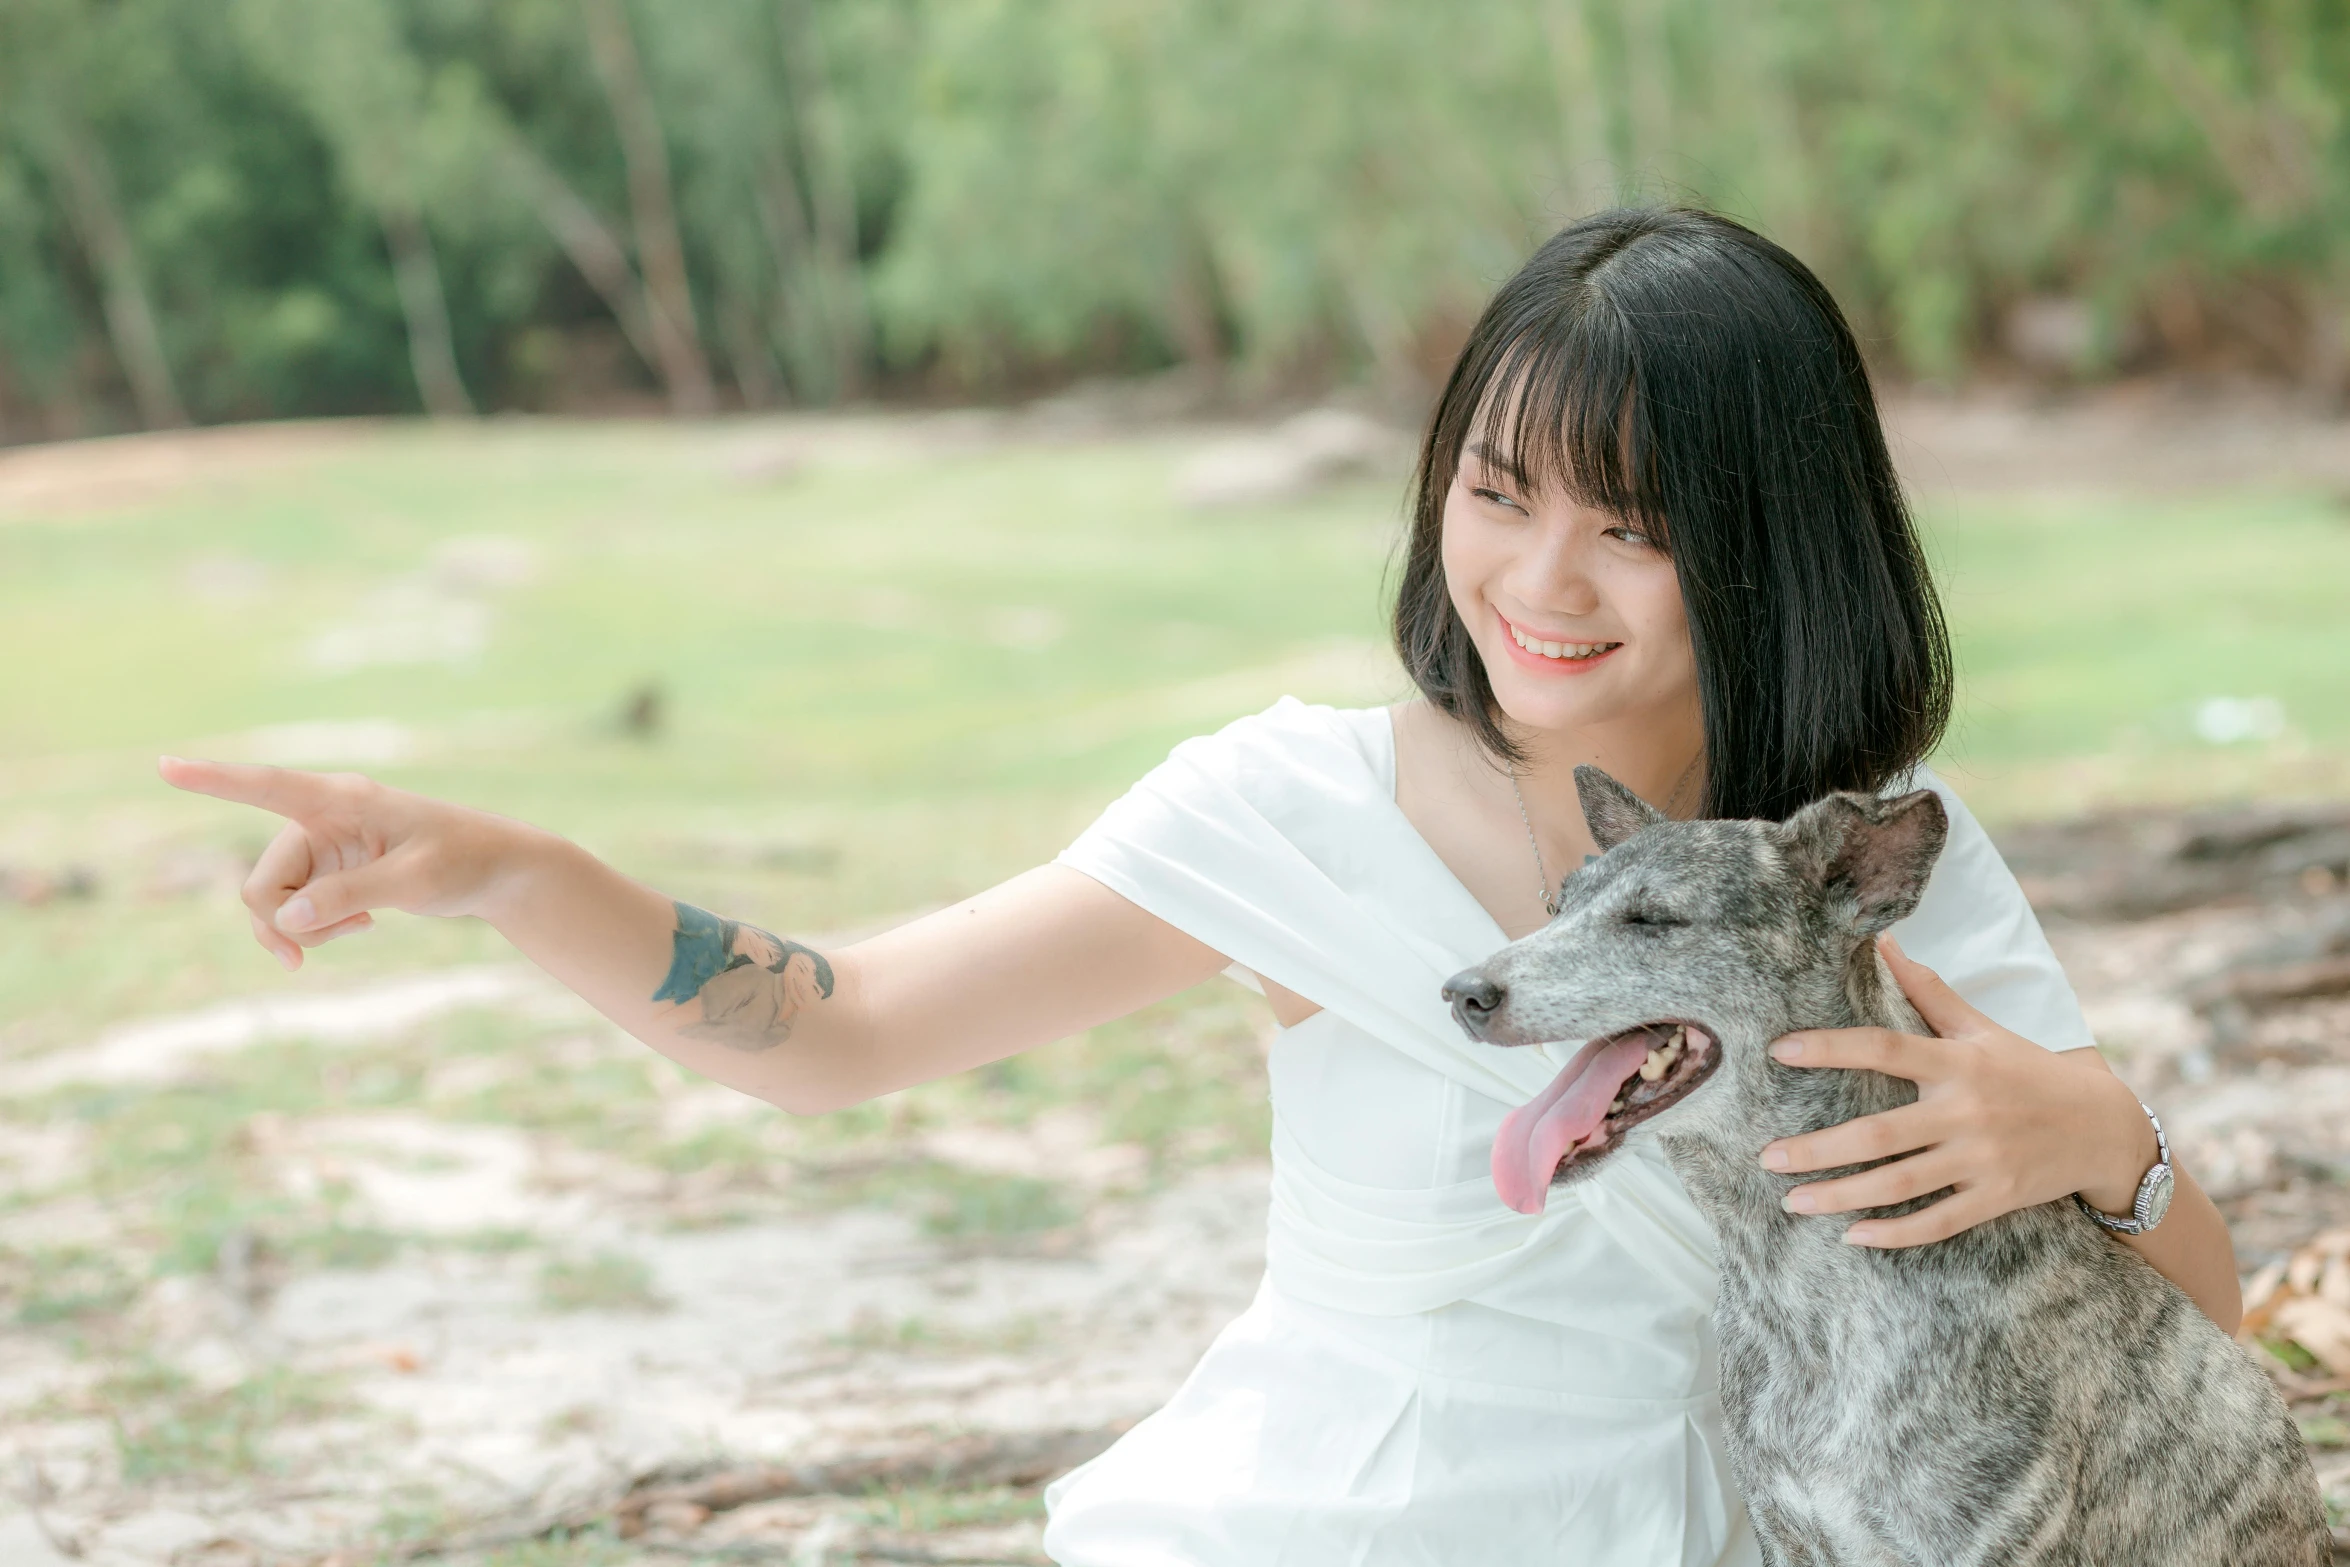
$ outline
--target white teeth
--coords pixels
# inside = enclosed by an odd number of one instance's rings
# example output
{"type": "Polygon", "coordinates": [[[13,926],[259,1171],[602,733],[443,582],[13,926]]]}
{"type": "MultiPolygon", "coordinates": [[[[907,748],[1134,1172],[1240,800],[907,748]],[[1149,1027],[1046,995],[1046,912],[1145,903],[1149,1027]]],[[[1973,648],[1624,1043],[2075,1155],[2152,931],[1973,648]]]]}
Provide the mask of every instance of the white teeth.
{"type": "Polygon", "coordinates": [[[1678,1060],[1686,1042],[1686,1028],[1677,1027],[1666,1044],[1649,1051],[1639,1069],[1639,1074],[1643,1080],[1653,1082],[1662,1077],[1678,1060]]]}
{"type": "Polygon", "coordinates": [[[1620,1095],[1611,1102],[1610,1113],[1620,1113],[1628,1108],[1627,1101],[1620,1095]]]}
{"type": "Polygon", "coordinates": [[[1560,659],[1577,659],[1588,658],[1619,645],[1609,642],[1579,643],[1546,641],[1531,637],[1513,625],[1510,632],[1521,647],[1549,658],[1560,659]]]}

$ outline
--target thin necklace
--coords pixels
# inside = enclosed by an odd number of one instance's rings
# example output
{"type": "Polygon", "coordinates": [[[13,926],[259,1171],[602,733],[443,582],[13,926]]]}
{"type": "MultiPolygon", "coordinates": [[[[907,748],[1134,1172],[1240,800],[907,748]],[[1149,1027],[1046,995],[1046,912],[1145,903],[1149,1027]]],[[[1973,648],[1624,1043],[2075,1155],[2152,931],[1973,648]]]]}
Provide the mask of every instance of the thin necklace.
{"type": "MultiPolygon", "coordinates": [[[[1562,911],[1564,876],[1560,880],[1559,889],[1554,892],[1526,806],[1513,761],[1507,764],[1513,791],[1528,838],[1538,876],[1538,898],[1549,918],[1556,919],[1562,911]]],[[[1677,779],[1662,809],[1669,816],[1689,781],[1702,754],[1695,755],[1677,779]]]]}
{"type": "MultiPolygon", "coordinates": [[[[1509,766],[1509,775],[1537,870],[1538,878],[1537,895],[1549,918],[1556,919],[1561,912],[1562,902],[1561,894],[1553,892],[1537,838],[1533,831],[1515,770],[1514,761],[1509,766]]],[[[1560,888],[1563,894],[1563,877],[1560,888]]]]}

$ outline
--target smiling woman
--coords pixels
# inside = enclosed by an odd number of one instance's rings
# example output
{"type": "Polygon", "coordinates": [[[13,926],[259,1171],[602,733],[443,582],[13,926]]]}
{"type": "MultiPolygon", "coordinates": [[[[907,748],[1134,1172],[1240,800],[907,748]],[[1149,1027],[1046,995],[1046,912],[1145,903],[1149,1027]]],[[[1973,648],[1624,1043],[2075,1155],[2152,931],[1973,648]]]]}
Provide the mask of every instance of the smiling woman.
{"type": "Polygon", "coordinates": [[[1951,660],[1942,618],[1889,454],[1859,348],[1831,298],[1802,264],[1759,235],[1701,213],[1647,213],[1637,223],[1579,223],[1553,239],[1494,297],[1461,354],[1425,436],[1395,623],[1396,641],[1424,694],[1496,754],[1522,761],[1523,732],[1669,724],[1689,758],[1704,750],[1703,815],[1780,818],[1833,789],[1877,789],[1931,751],[1951,713],[1951,660]],[[1560,679],[1611,668],[1605,686],[1560,679]],[[1699,711],[1683,712],[1693,682],[1699,711]]]}
{"type": "MultiPolygon", "coordinates": [[[[1501,1050],[1463,1036],[1441,986],[1555,912],[1555,876],[1600,846],[1574,799],[1574,765],[1592,762],[1669,815],[1783,816],[1828,789],[1881,790],[1913,771],[1948,713],[1948,654],[1856,348],[1827,294],[1792,255],[1705,213],[1633,210],[1591,216],[1557,235],[1495,296],[1448,385],[1424,444],[1394,632],[1421,700],[1343,711],[1290,701],[1179,746],[1052,863],[867,940],[821,951],[670,899],[546,831],[355,778],[167,762],[169,781],[288,817],[244,890],[256,938],[290,967],[383,909],[479,917],[654,1050],[794,1113],[824,1113],[1056,1040],[1229,970],[1263,986],[1285,1026],[1271,1052],[1273,1178],[1264,1287],[1164,1410],[1051,1490],[1047,1551],[1067,1566],[1550,1561],[1566,1550],[1586,1567],[1753,1564],[1759,1556],[1722,1453],[1714,1375],[1712,1235],[1655,1144],[1646,1110],[1709,1089],[1710,1030],[1608,1044],[1596,1091],[1544,1098],[1580,1054],[1575,1040],[1501,1050]],[[1553,1142],[1608,1130],[1607,1158],[1545,1200],[1553,1142]]],[[[2019,1207],[2073,1194],[2118,1213],[2155,1155],[2146,1119],[2089,1049],[2086,1026],[2015,881],[1954,795],[1949,846],[1905,938],[1966,1003],[1918,1006],[1967,1032],[1936,1042],[1810,1036],[1802,1066],[1865,1065],[1914,1077],[1916,1104],[1767,1148],[1774,1172],[1874,1163],[1864,1175],[1792,1187],[1788,1200],[1824,1214],[1943,1199],[1845,1232],[1867,1246],[1924,1244],[2019,1207]]],[[[2163,1230],[2128,1242],[2224,1319],[2228,1258],[2216,1215],[2183,1175],[2163,1230]]]]}

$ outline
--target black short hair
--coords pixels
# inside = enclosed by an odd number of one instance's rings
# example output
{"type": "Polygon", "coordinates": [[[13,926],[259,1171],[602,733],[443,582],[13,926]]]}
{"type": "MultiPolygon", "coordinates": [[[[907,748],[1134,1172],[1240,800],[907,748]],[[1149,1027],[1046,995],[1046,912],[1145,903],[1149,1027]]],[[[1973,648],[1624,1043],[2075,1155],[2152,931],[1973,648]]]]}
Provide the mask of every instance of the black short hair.
{"type": "Polygon", "coordinates": [[[1705,816],[1781,819],[1831,790],[1880,790],[1918,765],[1943,735],[1952,705],[1952,665],[1947,630],[1891,459],[1859,345],[1825,286],[1785,249],[1723,216],[1682,207],[1599,212],[1563,228],[1496,292],[1471,331],[1432,415],[1422,446],[1392,625],[1397,651],[1424,696],[1469,726],[1497,757],[1519,759],[1499,722],[1486,670],[1447,592],[1440,550],[1444,507],[1465,444],[1487,425],[1531,482],[1643,522],[1673,558],[1693,640],[1706,745],[1705,816]]]}

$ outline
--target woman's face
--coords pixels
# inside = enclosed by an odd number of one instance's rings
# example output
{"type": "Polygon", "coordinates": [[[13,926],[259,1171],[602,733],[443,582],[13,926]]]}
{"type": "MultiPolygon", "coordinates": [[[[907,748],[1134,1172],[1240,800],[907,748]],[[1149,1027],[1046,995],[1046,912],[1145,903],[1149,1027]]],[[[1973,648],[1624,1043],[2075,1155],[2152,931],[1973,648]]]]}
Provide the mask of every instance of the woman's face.
{"type": "Polygon", "coordinates": [[[1530,485],[1506,451],[1490,448],[1485,437],[1468,441],[1445,501],[1441,558],[1452,602],[1476,642],[1500,708],[1515,724],[1539,731],[1580,731],[1626,724],[1664,724],[1666,733],[1685,732],[1697,713],[1695,662],[1675,568],[1666,551],[1636,524],[1530,485]]]}

